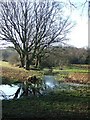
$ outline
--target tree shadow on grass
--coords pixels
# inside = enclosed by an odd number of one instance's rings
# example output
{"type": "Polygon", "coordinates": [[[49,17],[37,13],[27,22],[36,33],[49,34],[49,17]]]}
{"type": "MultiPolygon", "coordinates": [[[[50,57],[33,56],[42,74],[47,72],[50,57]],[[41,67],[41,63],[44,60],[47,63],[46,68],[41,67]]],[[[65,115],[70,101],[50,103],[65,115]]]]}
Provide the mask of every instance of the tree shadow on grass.
{"type": "Polygon", "coordinates": [[[83,106],[87,105],[88,98],[87,98],[83,96],[80,97],[80,96],[73,95],[67,92],[52,92],[48,94],[47,95],[38,97],[34,96],[30,98],[31,97],[26,97],[26,98],[13,101],[4,101],[3,108],[3,117],[4,119],[7,118],[6,120],[13,118],[18,120],[19,119],[21,120],[25,118],[25,119],[29,120],[33,119],[52,120],[84,120],[89,120],[89,115],[88,110],[83,112],[82,109],[84,108],[83,106]],[[80,108],[82,108],[81,110],[80,112],[80,108]],[[10,106],[9,107],[9,108],[6,107],[10,106]],[[13,112],[10,112],[11,111],[13,112]]]}
{"type": "Polygon", "coordinates": [[[20,81],[11,79],[3,76],[1,78],[0,76],[1,84],[8,84],[9,85],[13,84],[22,83],[20,81]]]}

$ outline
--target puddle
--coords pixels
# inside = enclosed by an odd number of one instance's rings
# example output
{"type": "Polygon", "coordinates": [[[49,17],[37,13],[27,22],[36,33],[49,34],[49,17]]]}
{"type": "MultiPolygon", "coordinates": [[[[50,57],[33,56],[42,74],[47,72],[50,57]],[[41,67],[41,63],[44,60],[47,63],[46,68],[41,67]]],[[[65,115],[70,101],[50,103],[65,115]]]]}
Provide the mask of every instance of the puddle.
{"type": "MultiPolygon", "coordinates": [[[[41,94],[44,95],[48,93],[48,92],[58,88],[58,89],[63,90],[73,90],[78,88],[79,87],[83,86],[87,87],[88,85],[81,84],[71,83],[61,83],[63,82],[59,83],[57,80],[56,81],[54,76],[45,75],[47,76],[44,76],[42,85],[41,86],[41,87],[37,93],[38,94],[34,94],[37,95],[41,94]]],[[[5,100],[13,99],[14,98],[16,93],[18,90],[19,88],[19,91],[17,95],[17,99],[18,97],[19,99],[24,91],[23,90],[24,85],[23,87],[24,84],[20,84],[22,83],[15,85],[14,84],[8,85],[0,85],[0,100],[6,99],[5,100]]],[[[37,85],[36,87],[35,85],[36,88],[33,87],[33,86],[29,86],[29,89],[27,89],[31,92],[28,94],[32,95],[30,94],[34,91],[33,90],[37,89],[37,85]],[[31,89],[31,87],[32,87],[35,89],[31,89]]]]}
{"type": "MultiPolygon", "coordinates": [[[[0,85],[0,100],[7,99],[5,100],[12,99],[13,99],[17,90],[18,90],[19,86],[20,85],[13,85],[15,84],[9,85],[5,84],[7,85],[0,85]]],[[[18,94],[18,99],[22,91],[21,89],[19,96],[18,94]]]]}
{"type": "Polygon", "coordinates": [[[55,77],[53,76],[45,76],[44,79],[44,85],[45,83],[47,90],[48,88],[52,89],[58,87],[59,87],[59,82],[55,80],[55,77]]]}

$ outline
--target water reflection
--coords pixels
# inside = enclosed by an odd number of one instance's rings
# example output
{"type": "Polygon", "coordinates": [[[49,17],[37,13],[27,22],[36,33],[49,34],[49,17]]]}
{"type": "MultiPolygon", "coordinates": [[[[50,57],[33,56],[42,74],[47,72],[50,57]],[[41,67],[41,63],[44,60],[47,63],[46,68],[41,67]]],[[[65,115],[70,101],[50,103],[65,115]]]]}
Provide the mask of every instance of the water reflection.
{"type": "MultiPolygon", "coordinates": [[[[13,85],[0,85],[0,98],[1,100],[6,99],[6,100],[10,99],[14,99],[12,98],[14,97],[16,92],[20,85],[16,85],[12,84],[13,85]]],[[[20,90],[20,94],[18,96],[19,99],[21,92],[22,94],[22,90],[20,90]]]]}
{"type": "MultiPolygon", "coordinates": [[[[45,75],[42,82],[43,83],[37,86],[38,85],[29,85],[28,89],[29,90],[25,92],[28,92],[30,96],[32,96],[30,95],[34,92],[32,91],[36,92],[35,95],[44,95],[53,90],[59,88],[57,89],[64,90],[75,90],[77,87],[82,86],[89,86],[87,85],[72,83],[63,83],[65,82],[61,83],[63,82],[59,83],[60,82],[56,81],[54,76],[51,76],[47,75],[46,77],[45,75]]],[[[3,100],[3,99],[7,100],[15,98],[19,98],[23,95],[25,95],[22,93],[25,93],[24,89],[27,89],[27,85],[26,87],[24,83],[19,83],[21,84],[13,85],[15,84],[7,85],[0,85],[0,99],[3,100]],[[17,97],[15,96],[17,92],[18,92],[17,97]],[[19,90],[19,92],[17,91],[19,90]]]]}
{"type": "Polygon", "coordinates": [[[52,88],[50,89],[55,88],[59,86],[59,82],[55,80],[55,77],[53,76],[48,76],[50,75],[44,77],[44,82],[46,86],[46,88],[52,88]]]}
{"type": "Polygon", "coordinates": [[[86,85],[84,84],[71,83],[61,82],[57,82],[59,81],[55,80],[55,76],[45,76],[44,79],[46,87],[47,88],[53,89],[58,88],[61,90],[74,90],[79,87],[83,87],[81,86],[85,87],[88,87],[87,83],[86,85]]]}

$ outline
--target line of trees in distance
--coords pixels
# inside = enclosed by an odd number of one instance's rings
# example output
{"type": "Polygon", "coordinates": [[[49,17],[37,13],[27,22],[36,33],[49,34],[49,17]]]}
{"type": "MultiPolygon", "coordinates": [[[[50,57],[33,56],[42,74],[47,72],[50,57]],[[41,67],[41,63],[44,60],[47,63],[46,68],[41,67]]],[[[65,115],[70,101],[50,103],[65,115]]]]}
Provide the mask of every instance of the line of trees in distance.
{"type": "MultiPolygon", "coordinates": [[[[66,65],[77,64],[90,64],[90,57],[89,52],[90,54],[90,49],[81,48],[71,47],[61,47],[63,46],[57,47],[54,46],[50,47],[45,51],[44,56],[41,60],[37,67],[42,68],[49,67],[47,68],[56,67],[62,67],[66,65]]],[[[0,51],[2,54],[2,60],[5,61],[6,61],[17,66],[18,65],[20,65],[20,59],[18,54],[15,50],[11,48],[7,48],[7,49],[0,50],[0,51]]],[[[36,62],[34,61],[36,61],[34,58],[31,65],[33,65],[33,67],[36,67],[36,62]]]]}

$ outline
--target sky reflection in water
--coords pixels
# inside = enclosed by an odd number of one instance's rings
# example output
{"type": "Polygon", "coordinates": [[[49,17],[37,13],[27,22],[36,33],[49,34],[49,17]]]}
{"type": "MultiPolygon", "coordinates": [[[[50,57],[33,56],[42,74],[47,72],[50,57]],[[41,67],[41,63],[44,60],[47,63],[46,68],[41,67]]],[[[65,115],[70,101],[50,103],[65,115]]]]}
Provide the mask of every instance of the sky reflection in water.
{"type": "MultiPolygon", "coordinates": [[[[46,91],[55,89],[59,88],[61,90],[74,90],[74,86],[76,89],[76,87],[83,86],[89,86],[87,85],[72,83],[60,83],[57,81],[56,81],[54,76],[52,76],[46,75],[48,76],[44,76],[44,82],[43,87],[45,87],[46,88],[44,92],[46,91]]],[[[15,85],[13,84],[11,85],[0,85],[0,100],[7,99],[5,100],[12,99],[13,99],[14,95],[19,87],[21,85],[19,84],[15,85]],[[3,94],[4,97],[2,97],[3,94]],[[12,96],[9,96],[10,95],[12,96]]],[[[23,91],[21,88],[19,95],[18,94],[18,99],[23,91]]]]}

